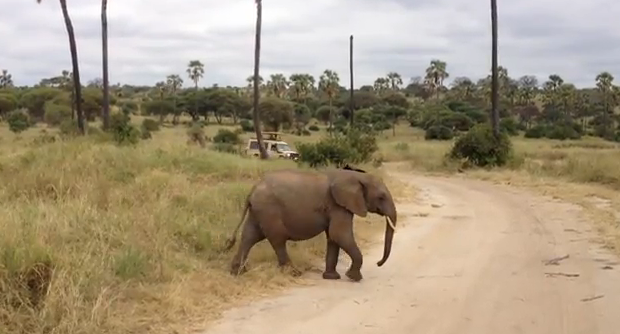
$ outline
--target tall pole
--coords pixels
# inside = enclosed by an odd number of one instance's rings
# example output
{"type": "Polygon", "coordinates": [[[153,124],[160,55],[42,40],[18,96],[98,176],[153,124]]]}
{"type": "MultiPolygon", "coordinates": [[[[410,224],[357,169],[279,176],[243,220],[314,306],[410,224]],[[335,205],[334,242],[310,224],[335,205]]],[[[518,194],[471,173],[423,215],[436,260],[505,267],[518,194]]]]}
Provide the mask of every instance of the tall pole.
{"type": "Polygon", "coordinates": [[[499,137],[500,132],[499,121],[498,100],[499,98],[498,93],[498,37],[497,14],[497,0],[490,0],[491,4],[491,13],[492,35],[492,75],[491,100],[492,124],[493,132],[496,137],[499,137]]]}
{"type": "Polygon", "coordinates": [[[353,56],[353,35],[350,35],[350,40],[349,38],[350,44],[350,51],[349,63],[350,71],[350,107],[349,105],[350,111],[350,126],[353,127],[354,121],[354,83],[353,56]]]}

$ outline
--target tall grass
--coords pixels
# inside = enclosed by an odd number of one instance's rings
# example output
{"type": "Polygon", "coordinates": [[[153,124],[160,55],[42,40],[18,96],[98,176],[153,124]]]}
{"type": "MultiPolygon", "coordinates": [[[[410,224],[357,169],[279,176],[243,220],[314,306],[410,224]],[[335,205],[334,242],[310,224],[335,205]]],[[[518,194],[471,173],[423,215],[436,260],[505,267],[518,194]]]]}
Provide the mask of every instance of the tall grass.
{"type": "MultiPolygon", "coordinates": [[[[264,171],[296,166],[290,161],[263,161],[186,146],[183,128],[163,129],[150,141],[140,143],[137,147],[119,147],[85,138],[47,144],[30,145],[31,136],[2,144],[22,146],[22,150],[4,149],[16,153],[0,158],[0,288],[0,333],[115,333],[170,332],[175,327],[184,333],[188,324],[210,319],[227,306],[292,282],[291,277],[278,271],[273,251],[267,242],[256,245],[250,256],[250,271],[237,279],[232,279],[227,270],[232,253],[220,254],[218,249],[241,217],[241,205],[252,184],[264,171]]],[[[289,246],[295,265],[307,270],[324,255],[324,238],[318,238],[289,246]]],[[[383,224],[369,224],[374,218],[358,220],[356,233],[361,243],[371,240],[375,229],[382,229],[383,224]]]]}

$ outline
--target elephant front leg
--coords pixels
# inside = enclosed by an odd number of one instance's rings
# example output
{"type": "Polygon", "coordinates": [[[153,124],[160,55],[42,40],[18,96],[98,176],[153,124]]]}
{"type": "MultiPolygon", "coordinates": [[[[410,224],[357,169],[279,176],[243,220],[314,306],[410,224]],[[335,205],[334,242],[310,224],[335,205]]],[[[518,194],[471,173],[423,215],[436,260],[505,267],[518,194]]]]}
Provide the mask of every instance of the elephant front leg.
{"type": "Polygon", "coordinates": [[[330,227],[330,233],[331,239],[335,241],[350,257],[352,262],[350,267],[345,274],[349,278],[354,281],[359,281],[363,278],[361,273],[361,269],[363,262],[363,257],[361,252],[355,241],[351,224],[348,226],[339,226],[333,223],[330,227]]]}
{"type": "Polygon", "coordinates": [[[338,260],[340,248],[338,244],[334,241],[329,238],[329,234],[327,234],[327,246],[325,259],[326,263],[325,271],[322,276],[325,279],[339,279],[341,278],[340,274],[336,270],[338,260]]]}

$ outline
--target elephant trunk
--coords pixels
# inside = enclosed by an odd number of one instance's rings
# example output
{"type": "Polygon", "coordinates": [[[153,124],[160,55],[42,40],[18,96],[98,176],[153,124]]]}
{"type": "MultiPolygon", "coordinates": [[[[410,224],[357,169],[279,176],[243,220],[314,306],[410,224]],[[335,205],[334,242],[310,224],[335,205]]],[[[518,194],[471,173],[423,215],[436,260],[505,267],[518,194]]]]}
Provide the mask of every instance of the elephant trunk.
{"type": "Polygon", "coordinates": [[[395,210],[393,213],[385,216],[386,224],[385,234],[384,241],[384,250],[382,259],[376,263],[379,267],[383,265],[388,259],[391,252],[393,237],[395,231],[395,227],[397,220],[395,210]]]}

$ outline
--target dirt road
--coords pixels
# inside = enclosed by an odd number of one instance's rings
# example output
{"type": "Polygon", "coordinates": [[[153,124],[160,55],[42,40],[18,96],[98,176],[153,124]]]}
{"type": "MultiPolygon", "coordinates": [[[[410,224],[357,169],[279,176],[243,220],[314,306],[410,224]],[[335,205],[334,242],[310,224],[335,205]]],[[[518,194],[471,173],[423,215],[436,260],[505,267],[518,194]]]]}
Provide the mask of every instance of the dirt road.
{"type": "MultiPolygon", "coordinates": [[[[381,244],[365,253],[362,282],[354,283],[344,279],[337,281],[323,281],[318,274],[309,274],[309,279],[317,281],[313,286],[294,289],[281,296],[230,311],[205,334],[315,334],[374,333],[409,334],[413,333],[496,334],[523,333],[532,334],[595,333],[620,334],[620,262],[588,239],[595,236],[591,224],[583,220],[578,207],[524,193],[516,190],[475,181],[395,174],[405,182],[413,182],[422,192],[415,204],[402,203],[398,206],[400,218],[391,257],[381,269],[374,264],[381,256],[381,244]],[[567,256],[553,265],[545,261],[567,256]]],[[[343,274],[349,264],[347,256],[342,254],[338,270],[343,274]]]]}

